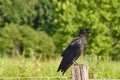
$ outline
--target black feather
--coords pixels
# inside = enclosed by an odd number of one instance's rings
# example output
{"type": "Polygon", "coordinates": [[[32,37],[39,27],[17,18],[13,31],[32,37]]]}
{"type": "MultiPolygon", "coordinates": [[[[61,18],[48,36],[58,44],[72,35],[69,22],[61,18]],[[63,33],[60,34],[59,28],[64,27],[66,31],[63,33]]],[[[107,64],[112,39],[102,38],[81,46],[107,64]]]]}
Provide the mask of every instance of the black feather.
{"type": "Polygon", "coordinates": [[[61,56],[62,56],[62,60],[59,66],[57,71],[59,71],[63,72],[63,76],[64,74],[67,70],[78,58],[82,53],[84,49],[86,44],[86,40],[88,29],[86,28],[84,29],[82,29],[79,34],[78,37],[77,37],[70,43],[61,56]]]}

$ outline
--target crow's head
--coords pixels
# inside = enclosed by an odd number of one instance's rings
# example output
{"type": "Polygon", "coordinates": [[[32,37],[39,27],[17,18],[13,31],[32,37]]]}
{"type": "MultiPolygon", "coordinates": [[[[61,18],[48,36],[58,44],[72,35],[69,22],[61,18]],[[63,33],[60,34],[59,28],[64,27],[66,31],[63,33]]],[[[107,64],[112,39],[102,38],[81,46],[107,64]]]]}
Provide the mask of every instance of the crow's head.
{"type": "Polygon", "coordinates": [[[84,28],[80,30],[79,35],[80,37],[82,35],[87,36],[87,35],[90,31],[90,29],[88,28],[84,28]]]}

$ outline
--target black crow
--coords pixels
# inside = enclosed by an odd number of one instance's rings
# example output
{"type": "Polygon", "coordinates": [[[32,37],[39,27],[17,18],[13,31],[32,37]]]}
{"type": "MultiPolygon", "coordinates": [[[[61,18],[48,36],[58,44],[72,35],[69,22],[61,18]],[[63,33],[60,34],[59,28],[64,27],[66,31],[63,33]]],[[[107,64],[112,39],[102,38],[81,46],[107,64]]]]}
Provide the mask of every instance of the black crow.
{"type": "Polygon", "coordinates": [[[74,63],[75,63],[75,62],[83,52],[84,49],[86,45],[87,41],[87,39],[86,39],[88,34],[90,30],[89,28],[85,28],[81,30],[80,31],[77,37],[70,43],[61,56],[62,56],[62,60],[59,66],[57,71],[59,71],[63,72],[63,76],[64,74],[69,67],[74,63]]]}

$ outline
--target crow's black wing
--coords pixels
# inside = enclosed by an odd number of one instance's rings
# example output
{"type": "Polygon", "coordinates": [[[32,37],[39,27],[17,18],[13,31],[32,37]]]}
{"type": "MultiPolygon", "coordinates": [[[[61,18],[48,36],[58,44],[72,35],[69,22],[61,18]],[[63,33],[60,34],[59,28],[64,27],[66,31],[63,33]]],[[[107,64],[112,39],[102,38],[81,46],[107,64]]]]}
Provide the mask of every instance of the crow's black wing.
{"type": "Polygon", "coordinates": [[[73,51],[74,48],[81,45],[78,44],[80,44],[79,40],[80,42],[80,38],[78,37],[76,37],[68,46],[64,51],[61,56],[63,57],[63,56],[71,54],[68,52],[73,51]]]}
{"type": "Polygon", "coordinates": [[[62,73],[63,71],[63,75],[66,71],[73,63],[80,55],[81,53],[80,49],[82,42],[81,44],[81,40],[80,37],[78,37],[74,39],[69,45],[66,49],[61,56],[63,57],[59,67],[57,71],[60,71],[60,69],[62,73]]]}

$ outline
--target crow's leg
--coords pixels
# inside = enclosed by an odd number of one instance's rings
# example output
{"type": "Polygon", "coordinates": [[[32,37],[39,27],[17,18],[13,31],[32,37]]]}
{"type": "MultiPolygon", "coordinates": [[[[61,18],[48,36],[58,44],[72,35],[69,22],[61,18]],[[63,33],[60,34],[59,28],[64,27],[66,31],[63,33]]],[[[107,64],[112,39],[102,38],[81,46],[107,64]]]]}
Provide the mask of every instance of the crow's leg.
{"type": "Polygon", "coordinates": [[[79,65],[74,59],[73,64],[75,66],[79,65]]]}

